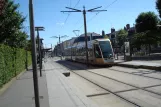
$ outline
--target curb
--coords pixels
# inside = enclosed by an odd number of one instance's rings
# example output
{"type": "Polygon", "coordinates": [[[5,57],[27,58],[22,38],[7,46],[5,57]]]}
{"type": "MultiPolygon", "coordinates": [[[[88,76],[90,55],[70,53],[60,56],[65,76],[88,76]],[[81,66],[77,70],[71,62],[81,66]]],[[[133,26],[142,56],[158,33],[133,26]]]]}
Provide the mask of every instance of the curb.
{"type": "Polygon", "coordinates": [[[138,69],[139,68],[147,69],[154,70],[161,70],[161,66],[156,67],[158,66],[153,66],[139,65],[135,65],[121,64],[118,63],[114,65],[119,66],[125,67],[138,69]]]}
{"type": "MultiPolygon", "coordinates": [[[[14,82],[18,79],[16,78],[18,78],[23,75],[26,71],[27,70],[23,70],[22,72],[17,75],[17,76],[12,78],[10,81],[3,85],[0,89],[0,95],[2,95],[13,83],[14,82]]],[[[30,66],[29,65],[29,67],[30,67],[30,66]]]]}

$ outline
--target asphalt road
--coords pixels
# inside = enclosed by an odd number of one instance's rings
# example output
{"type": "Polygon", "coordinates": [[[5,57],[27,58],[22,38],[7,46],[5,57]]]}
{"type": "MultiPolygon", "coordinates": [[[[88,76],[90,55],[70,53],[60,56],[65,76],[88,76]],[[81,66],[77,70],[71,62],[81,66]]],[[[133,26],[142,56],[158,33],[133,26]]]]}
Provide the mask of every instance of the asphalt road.
{"type": "Polygon", "coordinates": [[[71,73],[71,76],[67,78],[82,91],[88,97],[97,103],[101,107],[131,107],[135,106],[146,107],[160,107],[161,103],[161,81],[160,76],[161,78],[161,73],[157,71],[144,69],[135,69],[120,67],[103,68],[97,67],[92,67],[88,68],[82,64],[64,61],[58,62],[70,69],[74,73],[71,73]]]}

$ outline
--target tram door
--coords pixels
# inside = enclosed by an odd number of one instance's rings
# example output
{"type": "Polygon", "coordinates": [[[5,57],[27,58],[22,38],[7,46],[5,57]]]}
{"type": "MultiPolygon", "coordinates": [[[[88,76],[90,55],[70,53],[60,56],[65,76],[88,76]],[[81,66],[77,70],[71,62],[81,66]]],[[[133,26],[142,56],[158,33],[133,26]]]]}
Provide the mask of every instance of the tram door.
{"type": "Polygon", "coordinates": [[[98,44],[94,44],[94,54],[95,58],[102,58],[101,51],[98,44]]]}

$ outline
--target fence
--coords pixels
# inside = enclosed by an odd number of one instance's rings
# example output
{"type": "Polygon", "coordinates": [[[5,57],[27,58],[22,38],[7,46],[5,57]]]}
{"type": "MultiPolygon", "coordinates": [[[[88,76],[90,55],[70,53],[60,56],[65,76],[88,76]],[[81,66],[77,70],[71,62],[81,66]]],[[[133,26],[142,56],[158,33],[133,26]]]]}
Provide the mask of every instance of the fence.
{"type": "Polygon", "coordinates": [[[26,51],[23,49],[14,48],[0,44],[0,87],[1,87],[6,83],[12,79],[12,78],[16,76],[25,69],[26,60],[27,58],[27,62],[29,66],[31,63],[31,53],[26,51]],[[26,56],[26,52],[28,53],[26,56]]]}

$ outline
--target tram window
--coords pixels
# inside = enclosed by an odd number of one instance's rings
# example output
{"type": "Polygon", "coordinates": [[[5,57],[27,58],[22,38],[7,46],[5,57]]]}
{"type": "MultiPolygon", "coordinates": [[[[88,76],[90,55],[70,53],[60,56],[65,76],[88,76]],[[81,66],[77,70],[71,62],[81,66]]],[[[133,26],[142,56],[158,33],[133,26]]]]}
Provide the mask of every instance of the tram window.
{"type": "Polygon", "coordinates": [[[112,48],[110,42],[106,41],[100,41],[100,47],[102,51],[103,57],[105,58],[113,56],[112,48]]]}
{"type": "Polygon", "coordinates": [[[95,53],[94,51],[95,54],[96,59],[97,58],[101,58],[101,53],[100,49],[98,45],[94,45],[95,48],[94,49],[95,53]]]}

